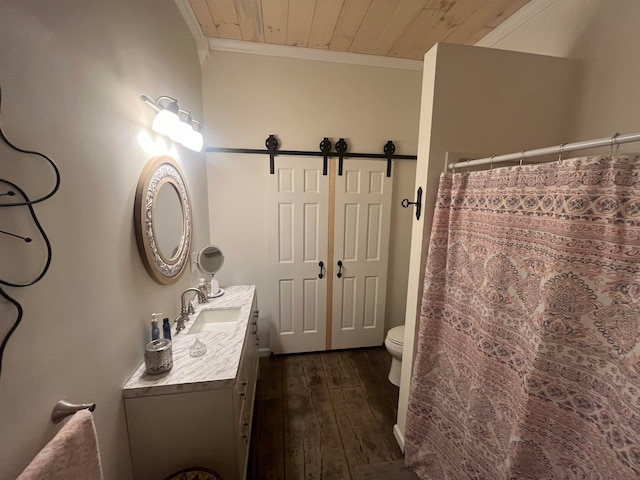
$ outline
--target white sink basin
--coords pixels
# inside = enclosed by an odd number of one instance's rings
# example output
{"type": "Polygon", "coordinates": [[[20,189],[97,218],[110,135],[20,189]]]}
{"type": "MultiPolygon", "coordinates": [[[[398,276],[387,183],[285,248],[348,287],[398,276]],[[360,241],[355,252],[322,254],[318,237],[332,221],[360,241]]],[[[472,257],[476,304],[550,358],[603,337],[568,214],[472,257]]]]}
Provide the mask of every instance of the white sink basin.
{"type": "Polygon", "coordinates": [[[199,313],[188,330],[189,335],[202,332],[229,332],[234,330],[240,313],[240,309],[238,306],[234,308],[204,309],[199,313]]]}

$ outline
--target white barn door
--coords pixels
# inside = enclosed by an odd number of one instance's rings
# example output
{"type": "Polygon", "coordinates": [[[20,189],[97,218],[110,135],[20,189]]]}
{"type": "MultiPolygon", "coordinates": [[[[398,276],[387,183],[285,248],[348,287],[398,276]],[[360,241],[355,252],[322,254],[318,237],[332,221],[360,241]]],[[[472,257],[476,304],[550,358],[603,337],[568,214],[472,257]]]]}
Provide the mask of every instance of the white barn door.
{"type": "Polygon", "coordinates": [[[269,176],[269,272],[272,277],[270,300],[273,314],[270,341],[272,351],[278,354],[374,346],[383,344],[392,182],[386,175],[386,162],[378,160],[344,159],[343,176],[336,175],[335,160],[331,161],[330,175],[322,175],[322,157],[285,157],[276,158],[275,174],[269,176]]]}
{"type": "Polygon", "coordinates": [[[332,324],[331,349],[338,349],[382,345],[384,340],[384,330],[392,184],[392,179],[386,176],[386,162],[378,160],[345,159],[343,175],[336,177],[335,196],[334,248],[332,288],[332,324]]]}
{"type": "Polygon", "coordinates": [[[289,353],[326,350],[326,304],[327,279],[326,272],[328,241],[328,177],[322,174],[322,157],[277,157],[275,175],[269,175],[269,249],[270,265],[269,272],[272,277],[271,302],[275,307],[270,336],[271,349],[275,353],[289,353]],[[319,278],[320,262],[324,263],[323,278],[319,278]]]}

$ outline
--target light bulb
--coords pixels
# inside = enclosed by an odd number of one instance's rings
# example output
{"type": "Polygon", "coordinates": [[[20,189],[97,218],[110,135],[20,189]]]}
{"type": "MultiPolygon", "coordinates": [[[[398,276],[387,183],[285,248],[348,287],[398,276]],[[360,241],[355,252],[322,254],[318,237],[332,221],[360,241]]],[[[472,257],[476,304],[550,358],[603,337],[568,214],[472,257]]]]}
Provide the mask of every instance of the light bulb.
{"type": "Polygon", "coordinates": [[[191,129],[191,130],[181,143],[187,148],[198,152],[202,150],[203,144],[203,136],[201,132],[195,129],[191,129]]]}
{"type": "Polygon", "coordinates": [[[173,129],[169,136],[174,142],[183,143],[188,136],[192,129],[191,125],[186,123],[180,120],[173,128],[173,129]]]}
{"type": "Polygon", "coordinates": [[[160,134],[170,136],[174,130],[176,125],[180,123],[178,115],[166,109],[163,109],[157,113],[153,121],[152,125],[152,129],[156,132],[160,134]]]}

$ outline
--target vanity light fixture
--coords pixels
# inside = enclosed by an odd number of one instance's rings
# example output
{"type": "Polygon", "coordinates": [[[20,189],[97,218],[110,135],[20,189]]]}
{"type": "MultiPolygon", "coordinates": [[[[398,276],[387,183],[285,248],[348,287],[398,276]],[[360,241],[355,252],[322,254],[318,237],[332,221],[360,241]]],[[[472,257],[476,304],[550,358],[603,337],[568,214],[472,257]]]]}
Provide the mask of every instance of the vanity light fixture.
{"type": "Polygon", "coordinates": [[[152,129],[158,133],[169,137],[174,141],[180,143],[187,148],[196,151],[201,151],[203,146],[203,137],[201,131],[201,124],[192,119],[190,112],[180,109],[176,99],[166,96],[161,96],[157,98],[155,102],[145,95],[141,95],[141,100],[157,112],[152,124],[152,129]]]}
{"type": "Polygon", "coordinates": [[[185,147],[195,151],[201,151],[203,147],[203,136],[201,132],[201,124],[193,119],[192,124],[192,130],[188,132],[187,136],[182,143],[185,147]]]}

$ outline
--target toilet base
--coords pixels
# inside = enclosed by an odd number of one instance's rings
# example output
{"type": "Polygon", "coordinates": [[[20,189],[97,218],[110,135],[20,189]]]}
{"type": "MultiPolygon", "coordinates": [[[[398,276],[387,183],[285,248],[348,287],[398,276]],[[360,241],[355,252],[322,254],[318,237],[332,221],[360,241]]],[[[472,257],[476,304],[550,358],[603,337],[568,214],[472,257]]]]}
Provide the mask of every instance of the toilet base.
{"type": "Polygon", "coordinates": [[[392,357],[392,361],[391,366],[388,377],[389,381],[394,385],[398,387],[400,386],[401,372],[401,361],[397,359],[392,357]]]}

